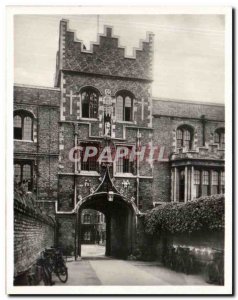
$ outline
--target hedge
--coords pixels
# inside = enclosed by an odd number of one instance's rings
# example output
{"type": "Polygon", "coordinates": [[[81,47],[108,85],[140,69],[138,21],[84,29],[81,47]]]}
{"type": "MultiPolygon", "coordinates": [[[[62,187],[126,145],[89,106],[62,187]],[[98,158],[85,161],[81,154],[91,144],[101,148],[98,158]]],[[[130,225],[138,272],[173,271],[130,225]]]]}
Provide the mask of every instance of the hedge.
{"type": "Polygon", "coordinates": [[[202,197],[193,201],[185,203],[167,203],[156,208],[147,213],[144,218],[145,228],[145,232],[151,235],[163,233],[179,234],[182,233],[191,233],[201,231],[220,231],[224,229],[224,195],[211,195],[213,196],[202,197]]]}

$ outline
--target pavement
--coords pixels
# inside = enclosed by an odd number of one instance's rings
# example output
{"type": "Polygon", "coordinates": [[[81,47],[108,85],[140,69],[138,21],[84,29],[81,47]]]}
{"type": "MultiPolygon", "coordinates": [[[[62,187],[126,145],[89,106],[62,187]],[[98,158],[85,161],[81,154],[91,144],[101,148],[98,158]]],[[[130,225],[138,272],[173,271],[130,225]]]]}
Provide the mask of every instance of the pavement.
{"type": "Polygon", "coordinates": [[[200,275],[188,275],[170,270],[162,266],[157,262],[128,261],[124,260],[116,259],[104,256],[105,248],[99,245],[82,245],[82,259],[75,261],[73,259],[68,259],[67,264],[69,277],[67,283],[61,283],[58,278],[54,276],[55,285],[68,286],[95,286],[99,285],[142,286],[173,285],[208,285],[200,275]]]}
{"type": "Polygon", "coordinates": [[[81,245],[81,256],[82,258],[89,257],[104,257],[105,255],[105,246],[100,245],[96,244],[92,244],[94,245],[81,245]]]}

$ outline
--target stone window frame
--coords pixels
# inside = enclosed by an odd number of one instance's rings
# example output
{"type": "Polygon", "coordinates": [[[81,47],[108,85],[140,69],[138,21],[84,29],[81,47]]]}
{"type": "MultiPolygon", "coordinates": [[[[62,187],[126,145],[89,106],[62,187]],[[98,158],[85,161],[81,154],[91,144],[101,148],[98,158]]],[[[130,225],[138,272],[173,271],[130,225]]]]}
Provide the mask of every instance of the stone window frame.
{"type": "Polygon", "coordinates": [[[27,191],[31,191],[33,190],[34,174],[34,161],[32,160],[24,159],[15,159],[14,162],[14,185],[18,185],[14,187],[20,187],[26,184],[27,191]],[[20,179],[18,183],[15,178],[15,166],[19,166],[20,174],[20,179]],[[30,177],[24,178],[24,170],[26,166],[29,166],[30,168],[30,177]]]}
{"type": "Polygon", "coordinates": [[[220,150],[221,149],[225,149],[225,128],[223,127],[219,127],[221,128],[217,128],[214,132],[214,143],[219,145],[220,150]]]}
{"type": "Polygon", "coordinates": [[[183,124],[178,126],[175,133],[176,133],[176,149],[182,148],[186,148],[188,150],[192,150],[193,146],[194,132],[194,130],[192,126],[187,124],[183,124]],[[188,132],[189,134],[190,139],[188,139],[188,132]],[[189,144],[187,147],[187,142],[189,142],[189,144]],[[178,140],[180,144],[178,146],[178,140]]]}
{"type": "Polygon", "coordinates": [[[220,193],[225,194],[225,171],[221,171],[220,176],[220,193]]]}
{"type": "Polygon", "coordinates": [[[22,109],[17,109],[19,110],[14,110],[14,136],[14,140],[19,141],[33,142],[33,137],[34,119],[35,119],[33,114],[30,111],[22,109]],[[18,134],[22,137],[19,138],[16,138],[16,130],[17,128],[21,128],[21,133],[19,130],[18,134]],[[20,127],[15,126],[16,125],[15,121],[18,117],[18,124],[20,120],[20,127]],[[27,133],[29,134],[30,131],[30,138],[25,138],[27,133]],[[27,125],[27,123],[30,119],[31,123],[30,130],[29,127],[29,121],[27,125]]]}
{"type": "Polygon", "coordinates": [[[91,241],[91,232],[92,231],[88,230],[84,232],[84,241],[91,241]]]}
{"type": "MultiPolygon", "coordinates": [[[[95,175],[94,173],[96,172],[97,175],[99,175],[100,167],[99,161],[98,163],[97,160],[100,154],[101,146],[99,142],[95,141],[80,141],[80,146],[83,147],[86,145],[87,146],[93,146],[97,147],[98,151],[98,153],[96,157],[88,158],[90,159],[94,162],[96,167],[95,168],[94,170],[86,170],[83,168],[83,164],[87,164],[85,163],[87,162],[83,162],[83,154],[80,150],[80,157],[78,169],[79,169],[81,174],[83,174],[82,173],[95,175]]],[[[84,165],[85,168],[86,165],[84,165]]]]}
{"type": "Polygon", "coordinates": [[[212,195],[210,193],[213,186],[216,186],[217,188],[217,193],[220,194],[224,193],[225,184],[222,184],[222,176],[225,176],[225,172],[224,171],[217,168],[204,168],[200,167],[195,169],[194,170],[194,179],[193,184],[197,186],[198,190],[198,198],[202,196],[206,196],[206,195],[202,195],[202,188],[205,184],[208,192],[207,195],[212,195]],[[196,183],[195,180],[195,172],[200,172],[200,179],[199,183],[196,183]],[[206,179],[204,184],[204,174],[206,171],[206,179]],[[215,181],[214,180],[214,176],[215,172],[217,177],[215,181]]]}
{"type": "Polygon", "coordinates": [[[196,169],[194,171],[194,184],[196,185],[200,185],[201,181],[201,177],[200,170],[196,169]]]}
{"type": "Polygon", "coordinates": [[[212,185],[219,186],[219,172],[215,170],[212,170],[212,178],[211,182],[212,180],[212,185]]]}
{"type": "Polygon", "coordinates": [[[79,93],[81,101],[80,118],[88,120],[88,119],[97,120],[99,117],[99,102],[101,95],[100,91],[95,87],[93,86],[83,86],[79,91],[79,93]],[[88,112],[88,116],[83,116],[83,93],[85,92],[89,92],[90,94],[95,93],[96,93],[97,97],[97,109],[96,107],[97,112],[96,115],[91,115],[90,112],[90,101],[89,103],[88,112]]]}
{"type": "Polygon", "coordinates": [[[91,224],[92,219],[90,213],[85,213],[83,216],[83,224],[91,224]]]}
{"type": "Polygon", "coordinates": [[[115,103],[116,101],[115,108],[115,113],[116,121],[124,123],[124,122],[133,123],[134,119],[133,113],[133,109],[135,104],[135,96],[131,91],[127,90],[120,90],[116,92],[115,97],[115,103]],[[130,112],[130,119],[128,120],[126,120],[126,100],[128,100],[127,97],[129,97],[131,101],[130,112]],[[121,108],[122,106],[122,114],[119,114],[123,117],[122,118],[118,118],[118,97],[121,97],[123,102],[121,108]]]}
{"type": "MultiPolygon", "coordinates": [[[[114,176],[123,177],[135,177],[136,175],[134,174],[136,169],[136,161],[133,161],[133,166],[131,167],[134,172],[133,173],[129,172],[118,172],[117,169],[117,163],[116,159],[114,159],[113,164],[113,172],[114,176]]],[[[119,144],[115,144],[116,150],[119,147],[125,147],[133,149],[132,148],[136,146],[133,144],[123,144],[117,143],[119,144]]]]}
{"type": "Polygon", "coordinates": [[[202,185],[204,185],[209,186],[210,180],[210,175],[208,170],[203,170],[202,173],[202,185]]]}

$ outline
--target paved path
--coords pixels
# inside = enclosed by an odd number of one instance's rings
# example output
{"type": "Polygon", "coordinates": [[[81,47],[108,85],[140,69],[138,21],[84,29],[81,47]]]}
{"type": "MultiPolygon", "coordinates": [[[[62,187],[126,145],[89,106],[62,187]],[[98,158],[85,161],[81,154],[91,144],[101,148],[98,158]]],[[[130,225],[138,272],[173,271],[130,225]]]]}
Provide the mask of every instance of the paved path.
{"type": "Polygon", "coordinates": [[[81,245],[81,255],[83,258],[86,257],[104,257],[105,255],[105,248],[104,246],[95,244],[96,245],[81,245]]]}
{"type": "Polygon", "coordinates": [[[147,285],[151,286],[160,285],[208,285],[200,276],[194,275],[187,275],[182,273],[178,273],[168,269],[155,262],[127,261],[116,259],[108,258],[102,255],[96,256],[93,257],[93,253],[102,253],[102,247],[97,245],[97,249],[92,252],[92,247],[86,247],[84,252],[85,256],[81,260],[77,261],[72,260],[67,262],[67,265],[69,274],[69,278],[66,284],[61,283],[55,276],[55,285],[77,286],[98,285],[109,285],[138,286],[147,285]]]}

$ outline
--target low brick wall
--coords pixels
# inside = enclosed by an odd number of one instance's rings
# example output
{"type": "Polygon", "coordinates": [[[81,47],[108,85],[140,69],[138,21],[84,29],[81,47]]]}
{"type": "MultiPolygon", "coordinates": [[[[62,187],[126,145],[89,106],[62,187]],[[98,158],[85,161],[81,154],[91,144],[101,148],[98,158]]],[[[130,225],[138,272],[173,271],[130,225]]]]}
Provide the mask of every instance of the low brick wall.
{"type": "Polygon", "coordinates": [[[197,234],[163,235],[149,239],[150,246],[143,254],[145,259],[156,260],[162,263],[163,265],[176,271],[188,274],[199,274],[203,276],[205,280],[209,283],[223,285],[224,283],[224,234],[223,230],[218,232],[208,233],[201,232],[195,233],[197,234]]]}
{"type": "Polygon", "coordinates": [[[44,250],[47,246],[48,247],[54,246],[55,236],[55,224],[54,219],[44,214],[38,206],[31,194],[22,195],[15,193],[14,198],[14,276],[15,278],[22,275],[28,270],[29,270],[39,256],[40,252],[44,250]]]}

